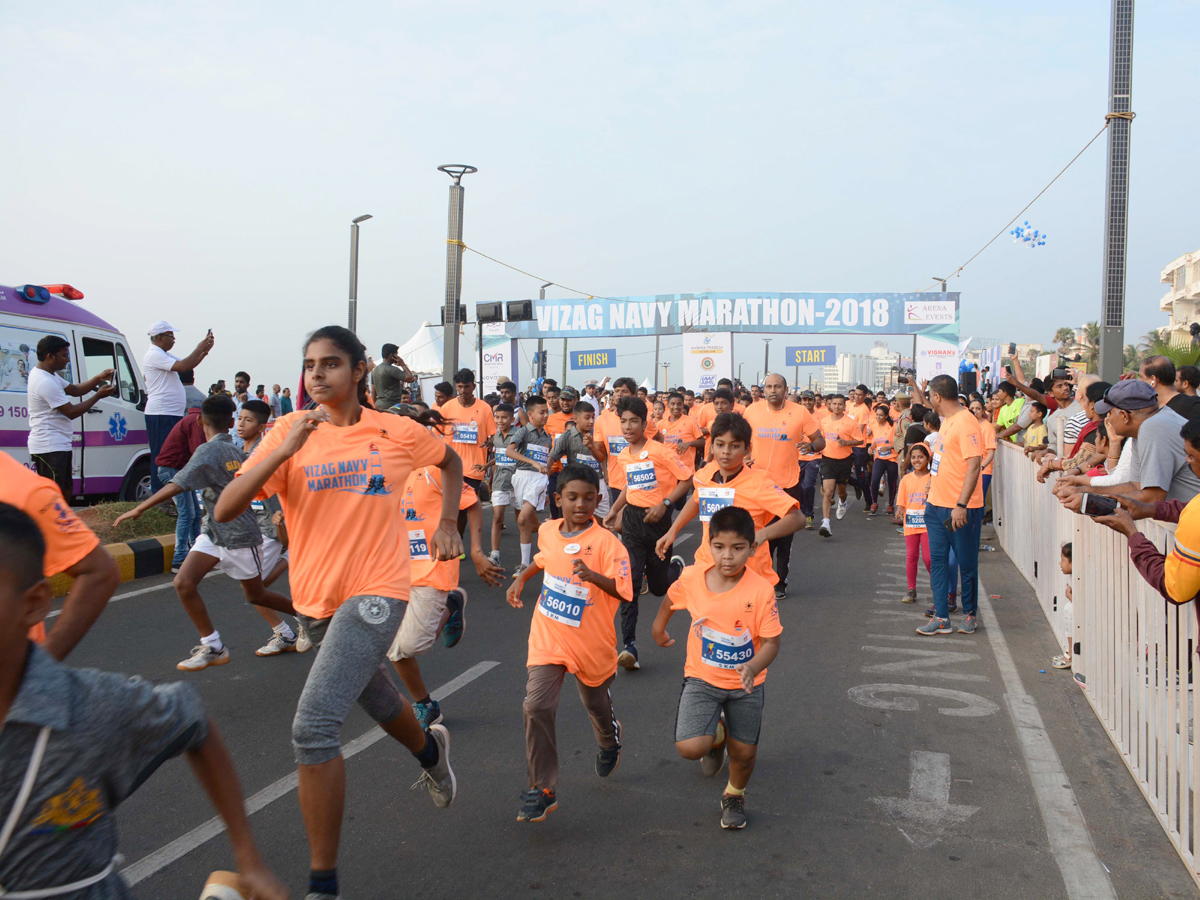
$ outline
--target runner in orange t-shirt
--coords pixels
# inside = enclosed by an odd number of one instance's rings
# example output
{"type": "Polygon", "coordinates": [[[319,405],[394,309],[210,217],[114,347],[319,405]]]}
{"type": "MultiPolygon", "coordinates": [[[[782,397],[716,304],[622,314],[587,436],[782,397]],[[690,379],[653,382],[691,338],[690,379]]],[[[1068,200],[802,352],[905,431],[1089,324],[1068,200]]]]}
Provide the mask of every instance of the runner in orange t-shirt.
{"type": "MultiPolygon", "coordinates": [[[[872,396],[865,385],[860,384],[857,388],[851,390],[847,405],[846,414],[854,419],[865,433],[873,414],[871,400],[872,396]]],[[[857,500],[869,491],[871,465],[867,448],[865,444],[852,449],[852,478],[850,484],[855,490],[857,500]]]]}
{"type": "Polygon", "coordinates": [[[438,807],[450,806],[456,791],[447,730],[440,723],[423,732],[412,708],[393,683],[386,655],[400,625],[404,602],[409,600],[411,567],[408,536],[402,509],[403,490],[412,471],[431,464],[442,469],[443,506],[429,548],[445,561],[463,552],[456,521],[461,494],[462,462],[452,447],[427,426],[444,424],[443,416],[427,409],[414,418],[377,412],[365,406],[367,378],[365,349],[354,333],[341,326],[326,326],[310,334],[304,353],[304,387],[318,407],[281,417],[223,491],[212,513],[217,522],[228,522],[247,509],[255,497],[277,494],[285,512],[290,541],[290,581],[296,608],[313,646],[320,648],[302,690],[292,728],[293,751],[298,763],[300,806],[306,823],[312,870],[335,868],[346,784],[340,749],[341,726],[355,701],[416,757],[423,770],[420,781],[438,807]]]}
{"type": "MultiPolygon", "coordinates": [[[[476,492],[486,475],[489,447],[496,430],[492,409],[488,404],[475,396],[476,387],[474,373],[465,367],[455,374],[454,383],[457,396],[441,405],[438,410],[452,426],[445,430],[444,439],[462,459],[464,477],[476,492]]],[[[465,525],[465,516],[460,516],[460,535],[465,525]]]]}
{"type": "Polygon", "coordinates": [[[754,767],[760,732],[767,668],[778,655],[782,630],[776,601],[767,582],[747,566],[755,550],[755,525],[747,510],[728,506],[714,513],[708,535],[713,563],[688,567],[663,601],[653,626],[653,635],[659,646],[670,647],[674,642],[666,630],[674,610],[685,609],[691,614],[684,678],[676,719],[675,737],[677,750],[685,759],[702,760],[702,772],[711,777],[720,771],[727,750],[730,758],[730,776],[722,798],[722,829],[745,828],[744,794],[754,767]]]}
{"type": "MultiPolygon", "coordinates": [[[[798,454],[798,459],[800,470],[800,508],[805,520],[805,530],[812,530],[815,511],[816,488],[820,481],[820,468],[821,452],[809,443],[807,451],[801,447],[798,454]]],[[[806,389],[801,395],[801,404],[814,418],[818,425],[826,414],[823,405],[817,408],[815,393],[806,389]]]]}
{"type": "Polygon", "coordinates": [[[73,579],[52,631],[47,635],[44,623],[32,629],[29,636],[58,660],[64,659],[83,637],[104,609],[120,581],[120,575],[115,561],[101,545],[98,538],[72,511],[55,483],[34,473],[7,454],[0,452],[0,501],[19,508],[36,521],[45,543],[44,574],[47,579],[64,572],[73,579]]]}
{"type": "Polygon", "coordinates": [[[677,392],[671,392],[668,397],[667,403],[668,415],[661,420],[659,424],[663,439],[663,443],[675,450],[683,463],[690,469],[694,469],[696,450],[705,446],[705,439],[696,420],[684,414],[684,403],[683,396],[677,392]]]}
{"type": "Polygon", "coordinates": [[[876,404],[873,416],[865,432],[865,440],[872,461],[870,487],[868,498],[868,514],[873,516],[878,514],[878,496],[882,481],[886,478],[889,501],[886,514],[893,515],[896,497],[898,467],[894,445],[895,435],[894,423],[890,416],[890,411],[887,402],[876,404]]]}
{"type": "Polygon", "coordinates": [[[927,573],[930,573],[930,558],[927,531],[924,521],[926,502],[930,481],[929,466],[931,452],[927,444],[922,442],[913,446],[909,453],[912,470],[901,479],[895,514],[895,523],[903,525],[906,548],[906,570],[908,591],[902,602],[913,603],[917,600],[916,581],[919,557],[923,557],[927,573]]]}
{"type": "Polygon", "coordinates": [[[659,597],[663,596],[684,565],[681,557],[672,557],[669,563],[657,555],[655,548],[658,541],[671,525],[671,512],[686,495],[691,486],[692,473],[673,450],[658,442],[651,441],[644,430],[647,413],[646,404],[636,398],[626,398],[620,403],[621,423],[627,445],[616,461],[614,486],[621,491],[604,521],[604,526],[619,531],[630,558],[634,596],[631,603],[621,608],[623,648],[619,656],[619,663],[627,669],[639,668],[636,640],[639,595],[644,574],[650,592],[659,597]]]}
{"type": "Polygon", "coordinates": [[[851,453],[853,449],[863,443],[863,435],[857,421],[845,412],[845,398],[839,393],[826,398],[831,413],[820,422],[825,442],[821,464],[823,517],[819,532],[824,537],[831,537],[830,516],[835,488],[839,497],[836,514],[838,520],[843,518],[847,509],[846,485],[853,477],[851,453]]]}
{"type": "MultiPolygon", "coordinates": [[[[444,720],[438,702],[431,698],[421,676],[417,658],[427,652],[440,634],[446,648],[458,645],[465,630],[466,591],[459,586],[460,559],[436,560],[430,548],[430,538],[442,510],[441,470],[433,465],[410,473],[402,498],[402,508],[407,528],[411,568],[411,594],[401,624],[387,654],[413,700],[414,712],[423,729],[444,720]]],[[[471,536],[471,557],[477,572],[484,582],[495,587],[502,585],[503,570],[483,554],[481,505],[474,489],[464,481],[458,510],[467,512],[471,536]]]]}
{"type": "MultiPolygon", "coordinates": [[[[578,395],[573,389],[565,388],[556,393],[558,410],[550,413],[545,426],[545,431],[555,440],[574,424],[574,409],[578,400],[578,395]]],[[[560,512],[554,500],[557,474],[562,469],[563,461],[559,458],[552,458],[548,476],[548,502],[550,519],[560,518],[560,512]]]]}
{"type": "Polygon", "coordinates": [[[599,476],[587,466],[571,463],[561,472],[559,499],[564,518],[541,524],[538,536],[539,551],[528,568],[520,573],[506,592],[509,605],[523,609],[520,593],[529,579],[544,571],[543,586],[531,621],[524,712],[529,789],[523,795],[517,821],[540,822],[557,806],[556,789],[559,773],[555,721],[562,683],[567,673],[575,675],[580,697],[589,714],[599,749],[596,761],[597,774],[605,778],[619,765],[622,729],[614,714],[609,689],[617,670],[614,617],[618,607],[623,609],[634,597],[628,553],[617,537],[595,523],[594,516],[598,501],[599,476]]]}
{"type": "MultiPolygon", "coordinates": [[[[627,441],[622,430],[620,417],[616,410],[617,405],[623,399],[635,397],[637,384],[631,377],[620,377],[614,382],[611,394],[612,405],[595,418],[594,437],[602,462],[607,458],[607,484],[610,496],[610,504],[615,501],[620,489],[615,486],[617,458],[627,445],[627,441]]],[[[654,439],[658,432],[657,426],[650,419],[644,428],[646,439],[654,439]]]]}

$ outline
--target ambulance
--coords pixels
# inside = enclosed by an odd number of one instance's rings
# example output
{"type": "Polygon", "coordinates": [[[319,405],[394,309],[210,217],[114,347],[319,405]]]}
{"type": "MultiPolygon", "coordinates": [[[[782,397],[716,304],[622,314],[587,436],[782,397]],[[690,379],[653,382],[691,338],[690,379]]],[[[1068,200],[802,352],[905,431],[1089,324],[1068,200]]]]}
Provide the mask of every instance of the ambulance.
{"type": "Polygon", "coordinates": [[[150,496],[150,457],[144,412],[146,399],[145,385],[123,333],[78,303],[84,294],[69,285],[24,285],[13,287],[0,285],[0,449],[32,468],[28,451],[29,420],[27,392],[28,372],[37,364],[36,347],[40,339],[51,334],[63,337],[70,344],[70,365],[60,375],[71,383],[81,383],[107,369],[114,369],[117,393],[101,400],[74,422],[72,470],[75,496],[90,499],[114,495],[123,500],[142,500],[150,496]]]}

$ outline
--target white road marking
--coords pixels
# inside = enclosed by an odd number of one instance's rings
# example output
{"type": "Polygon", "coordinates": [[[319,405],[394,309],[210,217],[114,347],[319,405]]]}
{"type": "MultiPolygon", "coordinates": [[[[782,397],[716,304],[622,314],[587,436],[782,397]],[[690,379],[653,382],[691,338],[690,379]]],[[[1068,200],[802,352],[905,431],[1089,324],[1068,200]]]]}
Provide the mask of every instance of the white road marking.
{"type": "Polygon", "coordinates": [[[938,842],[946,828],[960,825],[980,808],[950,803],[951,779],[950,758],[948,754],[917,750],[911,752],[909,798],[871,798],[872,802],[888,813],[906,839],[919,848],[928,849],[938,842]]]}
{"type": "MultiPolygon", "coordinates": [[[[175,840],[124,869],[120,874],[130,886],[137,884],[211,840],[226,829],[220,817],[214,817],[175,840]]],[[[247,815],[251,815],[296,789],[298,782],[297,774],[292,772],[249,797],[245,803],[247,815]]],[[[475,665],[431,693],[432,698],[439,701],[452,694],[500,664],[494,661],[484,661],[475,665]]],[[[369,748],[385,736],[385,732],[377,726],[342,747],[342,757],[348,759],[369,748]]]]}
{"type": "Polygon", "coordinates": [[[1029,777],[1035,792],[1054,857],[1062,875],[1069,900],[1116,900],[1116,894],[1104,866],[1097,855],[1077,800],[1046,730],[1035,701],[1025,690],[990,602],[987,590],[980,581],[978,588],[978,606],[986,627],[982,629],[989,641],[1006,689],[1004,698],[1019,738],[1029,777]]]}
{"type": "Polygon", "coordinates": [[[910,684],[886,683],[857,685],[847,691],[848,695],[856,704],[875,709],[915,712],[920,709],[920,699],[932,700],[941,699],[960,703],[962,707],[941,706],[937,709],[940,714],[955,717],[979,717],[992,715],[999,711],[999,707],[991,701],[975,694],[949,689],[910,684]],[[878,694],[898,694],[895,699],[882,699],[878,694]]]}
{"type": "Polygon", "coordinates": [[[688,533],[679,536],[675,538],[674,545],[681,544],[691,539],[694,535],[692,533],[688,533]]]}
{"type": "MultiPolygon", "coordinates": [[[[108,600],[109,604],[122,600],[169,588],[173,588],[173,581],[168,581],[161,584],[155,585],[124,593],[115,595],[108,600]]],[[[61,608],[47,613],[46,619],[54,618],[61,614],[61,608]]],[[[219,575],[224,573],[213,571],[204,576],[205,579],[219,575]]]]}
{"type": "Polygon", "coordinates": [[[979,654],[926,648],[862,646],[862,652],[890,655],[906,655],[910,658],[888,663],[881,663],[864,666],[862,672],[888,675],[894,677],[925,677],[959,681],[986,682],[990,680],[988,676],[977,674],[935,670],[931,667],[952,665],[981,660],[979,654]]]}

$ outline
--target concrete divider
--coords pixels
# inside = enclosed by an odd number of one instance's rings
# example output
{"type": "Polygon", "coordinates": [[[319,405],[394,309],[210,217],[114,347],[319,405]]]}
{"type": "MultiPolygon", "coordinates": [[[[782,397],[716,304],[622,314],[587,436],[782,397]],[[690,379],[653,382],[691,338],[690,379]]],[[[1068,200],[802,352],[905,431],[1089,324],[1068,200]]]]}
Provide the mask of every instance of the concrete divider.
{"type": "MultiPolygon", "coordinates": [[[[125,542],[109,544],[104,547],[117,563],[122,583],[152,575],[158,575],[170,571],[175,547],[175,535],[171,534],[125,542]]],[[[55,598],[66,595],[73,580],[69,575],[62,574],[52,577],[51,582],[55,598]]]]}

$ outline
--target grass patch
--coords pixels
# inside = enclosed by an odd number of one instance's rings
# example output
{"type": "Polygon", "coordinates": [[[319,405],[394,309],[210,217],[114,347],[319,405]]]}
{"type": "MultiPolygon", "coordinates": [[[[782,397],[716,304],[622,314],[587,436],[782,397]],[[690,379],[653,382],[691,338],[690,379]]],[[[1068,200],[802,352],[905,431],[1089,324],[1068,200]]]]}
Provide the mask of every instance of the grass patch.
{"type": "Polygon", "coordinates": [[[74,511],[97,534],[102,544],[106,544],[137,540],[162,535],[174,535],[177,520],[159,508],[149,510],[136,520],[126,522],[115,528],[113,522],[123,513],[133,508],[138,504],[131,502],[106,502],[74,511]]]}

